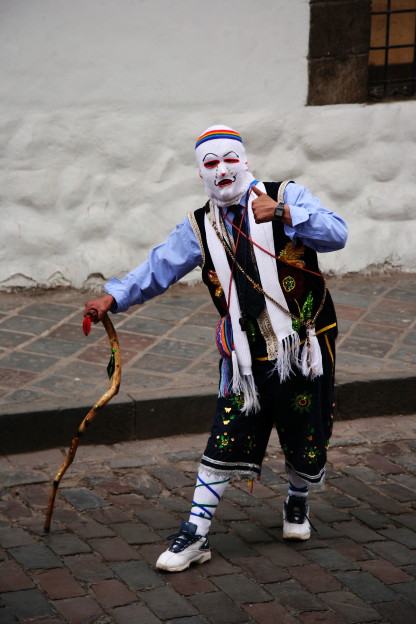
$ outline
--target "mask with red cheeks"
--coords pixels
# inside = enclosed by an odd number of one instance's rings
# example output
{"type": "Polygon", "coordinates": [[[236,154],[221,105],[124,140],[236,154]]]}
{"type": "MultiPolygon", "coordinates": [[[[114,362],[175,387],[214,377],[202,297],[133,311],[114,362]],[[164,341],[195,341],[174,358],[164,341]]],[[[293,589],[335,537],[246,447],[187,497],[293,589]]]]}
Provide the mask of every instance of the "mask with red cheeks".
{"type": "Polygon", "coordinates": [[[212,126],[198,139],[196,147],[196,159],[198,164],[200,176],[203,180],[206,192],[210,199],[220,206],[227,206],[237,203],[249,187],[250,181],[246,154],[240,137],[236,132],[225,126],[212,126]]]}

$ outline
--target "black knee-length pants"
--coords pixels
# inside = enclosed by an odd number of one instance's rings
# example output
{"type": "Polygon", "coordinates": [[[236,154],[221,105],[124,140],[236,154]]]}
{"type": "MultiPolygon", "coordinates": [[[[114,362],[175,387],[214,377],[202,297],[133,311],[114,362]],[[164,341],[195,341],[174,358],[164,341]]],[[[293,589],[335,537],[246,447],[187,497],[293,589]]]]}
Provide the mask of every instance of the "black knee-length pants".
{"type": "Polygon", "coordinates": [[[261,410],[257,413],[247,414],[241,412],[242,399],[239,395],[226,398],[218,398],[213,427],[201,463],[216,476],[254,479],[260,475],[262,463],[273,425],[276,427],[287,468],[311,484],[322,481],[324,474],[327,450],[332,431],[334,396],[335,339],[332,330],[318,336],[322,357],[324,374],[312,380],[302,375],[300,371],[296,371],[289,379],[281,383],[277,373],[271,373],[274,362],[253,360],[253,373],[260,399],[261,410]]]}

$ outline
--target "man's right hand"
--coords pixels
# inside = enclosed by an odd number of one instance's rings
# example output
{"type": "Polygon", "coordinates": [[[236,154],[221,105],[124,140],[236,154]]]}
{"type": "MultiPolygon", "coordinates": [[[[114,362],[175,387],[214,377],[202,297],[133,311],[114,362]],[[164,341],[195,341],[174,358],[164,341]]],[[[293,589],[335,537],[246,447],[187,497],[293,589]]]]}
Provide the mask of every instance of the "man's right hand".
{"type": "Polygon", "coordinates": [[[94,323],[101,321],[103,317],[109,310],[115,301],[114,296],[107,294],[99,298],[87,301],[84,306],[84,317],[90,314],[94,323]]]}

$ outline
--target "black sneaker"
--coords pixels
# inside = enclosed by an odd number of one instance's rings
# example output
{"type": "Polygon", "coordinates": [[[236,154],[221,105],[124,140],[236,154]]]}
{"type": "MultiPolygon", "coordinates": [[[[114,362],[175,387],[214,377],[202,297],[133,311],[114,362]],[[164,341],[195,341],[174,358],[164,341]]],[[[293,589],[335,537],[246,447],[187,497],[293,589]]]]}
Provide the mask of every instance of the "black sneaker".
{"type": "Polygon", "coordinates": [[[310,527],[310,523],[308,515],[308,505],[305,497],[289,496],[288,501],[284,503],[283,514],[283,538],[290,540],[305,540],[309,539],[311,534],[310,527]]]}
{"type": "Polygon", "coordinates": [[[159,569],[170,571],[181,571],[189,567],[192,562],[201,564],[207,561],[211,558],[211,553],[209,547],[209,542],[207,536],[196,535],[197,526],[190,522],[183,522],[178,533],[172,535],[166,538],[174,540],[170,547],[160,555],[155,566],[159,569]]]}

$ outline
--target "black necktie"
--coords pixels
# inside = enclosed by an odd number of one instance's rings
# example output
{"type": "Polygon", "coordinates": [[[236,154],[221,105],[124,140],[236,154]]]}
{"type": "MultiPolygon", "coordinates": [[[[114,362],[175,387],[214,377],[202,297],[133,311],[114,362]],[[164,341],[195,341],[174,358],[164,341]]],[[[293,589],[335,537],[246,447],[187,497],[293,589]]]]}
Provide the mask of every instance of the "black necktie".
{"type": "Polygon", "coordinates": [[[251,244],[247,237],[248,230],[247,226],[248,216],[245,209],[243,221],[241,218],[243,206],[238,205],[228,208],[235,214],[233,223],[241,230],[241,234],[233,225],[233,237],[236,245],[235,256],[238,263],[242,268],[244,272],[240,270],[236,265],[234,268],[234,275],[242,316],[240,321],[243,330],[247,330],[244,326],[246,317],[257,319],[265,307],[265,303],[264,296],[255,289],[248,276],[258,285],[260,282],[251,244]]]}

